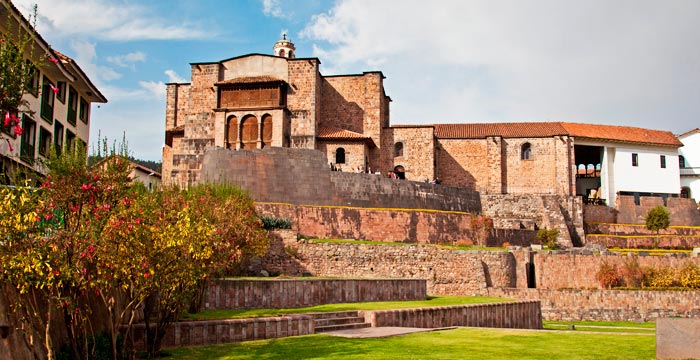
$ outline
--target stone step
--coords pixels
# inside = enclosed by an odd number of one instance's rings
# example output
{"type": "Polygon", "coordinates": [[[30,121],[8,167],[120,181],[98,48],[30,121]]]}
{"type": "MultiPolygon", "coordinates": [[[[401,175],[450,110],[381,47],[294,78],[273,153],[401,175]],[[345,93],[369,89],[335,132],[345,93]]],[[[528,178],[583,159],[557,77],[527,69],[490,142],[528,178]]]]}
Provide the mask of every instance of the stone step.
{"type": "Polygon", "coordinates": [[[363,323],[365,318],[361,317],[337,317],[339,318],[316,319],[315,318],[314,323],[317,328],[319,327],[333,325],[341,325],[346,324],[363,323]]]}
{"type": "Polygon", "coordinates": [[[343,318],[352,317],[358,317],[358,311],[343,311],[339,312],[333,312],[313,313],[309,313],[303,314],[309,316],[316,320],[321,319],[343,318]]]}
{"type": "Polygon", "coordinates": [[[332,331],[343,330],[358,329],[371,327],[371,323],[354,323],[350,324],[331,325],[323,326],[315,326],[315,333],[319,333],[332,331]]]}

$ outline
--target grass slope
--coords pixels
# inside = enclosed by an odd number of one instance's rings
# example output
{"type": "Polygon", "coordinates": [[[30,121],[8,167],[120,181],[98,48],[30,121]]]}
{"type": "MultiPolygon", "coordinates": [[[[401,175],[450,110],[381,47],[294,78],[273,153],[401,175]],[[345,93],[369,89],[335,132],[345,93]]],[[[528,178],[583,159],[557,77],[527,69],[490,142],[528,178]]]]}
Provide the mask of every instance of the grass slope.
{"type": "Polygon", "coordinates": [[[380,339],[348,339],[322,335],[314,335],[248,342],[236,344],[183,348],[170,351],[174,359],[209,359],[222,360],[245,359],[389,359],[406,360],[415,359],[580,359],[653,359],[655,355],[655,338],[651,336],[639,336],[584,334],[539,331],[524,331],[501,329],[481,329],[469,328],[416,334],[380,339]]]}
{"type": "Polygon", "coordinates": [[[186,314],[182,320],[213,320],[239,318],[259,317],[316,312],[329,312],[353,310],[381,310],[445,306],[489,303],[511,301],[515,300],[502,298],[471,296],[432,296],[427,299],[420,301],[399,301],[328,304],[310,307],[300,308],[272,309],[228,310],[209,310],[194,314],[186,314]]]}

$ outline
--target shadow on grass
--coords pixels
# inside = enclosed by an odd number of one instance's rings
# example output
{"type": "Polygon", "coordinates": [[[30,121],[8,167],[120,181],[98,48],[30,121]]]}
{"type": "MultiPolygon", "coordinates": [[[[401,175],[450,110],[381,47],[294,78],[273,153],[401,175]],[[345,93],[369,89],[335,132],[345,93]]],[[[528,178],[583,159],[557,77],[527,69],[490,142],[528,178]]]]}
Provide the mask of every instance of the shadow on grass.
{"type": "Polygon", "coordinates": [[[579,334],[509,330],[477,329],[476,328],[413,334],[397,337],[378,339],[350,339],[321,335],[313,335],[279,339],[247,342],[236,344],[186,348],[170,350],[173,355],[172,359],[216,359],[220,360],[241,359],[393,359],[401,360],[414,359],[615,359],[652,359],[655,355],[655,338],[647,336],[635,336],[588,334],[579,334]]]}

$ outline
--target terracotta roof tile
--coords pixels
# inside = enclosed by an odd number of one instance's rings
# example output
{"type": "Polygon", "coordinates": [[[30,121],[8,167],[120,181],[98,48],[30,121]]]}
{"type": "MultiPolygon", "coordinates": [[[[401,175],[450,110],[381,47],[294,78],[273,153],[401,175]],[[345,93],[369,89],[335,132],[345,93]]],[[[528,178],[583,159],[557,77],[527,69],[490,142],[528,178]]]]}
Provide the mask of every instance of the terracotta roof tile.
{"type": "Polygon", "coordinates": [[[561,123],[570,135],[576,138],[583,138],[599,140],[632,143],[650,144],[679,147],[683,145],[671,132],[624,126],[570,123],[561,123]]]}
{"type": "Polygon", "coordinates": [[[347,130],[329,127],[320,127],[317,137],[321,139],[341,139],[356,140],[360,140],[371,139],[363,134],[347,130]]]}
{"type": "Polygon", "coordinates": [[[258,83],[281,82],[285,82],[281,79],[276,78],[269,76],[250,76],[248,77],[240,77],[224,80],[216,83],[216,85],[235,84],[243,84],[258,83]]]}
{"type": "Polygon", "coordinates": [[[694,133],[700,133],[700,128],[696,128],[685,132],[677,136],[680,137],[684,137],[690,135],[694,133]]]}
{"type": "Polygon", "coordinates": [[[450,139],[475,139],[484,138],[490,136],[497,136],[513,138],[522,137],[547,137],[566,134],[566,130],[558,122],[521,122],[519,123],[483,123],[461,124],[435,124],[435,134],[437,138],[450,139]]]}
{"type": "Polygon", "coordinates": [[[549,137],[559,135],[566,135],[574,137],[606,141],[661,145],[666,146],[682,146],[682,144],[671,132],[623,126],[572,123],[560,122],[523,122],[519,123],[486,123],[464,124],[435,124],[435,137],[445,139],[478,139],[490,136],[499,136],[508,138],[531,137],[549,137]]]}

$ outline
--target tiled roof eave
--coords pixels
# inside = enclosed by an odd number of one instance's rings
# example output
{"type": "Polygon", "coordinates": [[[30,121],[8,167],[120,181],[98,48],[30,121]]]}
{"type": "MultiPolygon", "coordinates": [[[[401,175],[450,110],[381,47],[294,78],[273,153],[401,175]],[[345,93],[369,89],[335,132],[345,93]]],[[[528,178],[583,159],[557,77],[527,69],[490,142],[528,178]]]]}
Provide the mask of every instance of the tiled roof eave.
{"type": "Polygon", "coordinates": [[[654,146],[674,148],[678,148],[684,146],[680,142],[672,144],[668,143],[654,142],[649,141],[649,142],[640,141],[624,140],[604,138],[600,138],[580,136],[572,136],[575,140],[584,140],[597,142],[614,143],[626,144],[639,145],[649,145],[654,146]]]}

